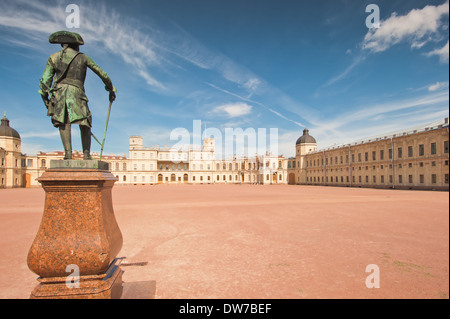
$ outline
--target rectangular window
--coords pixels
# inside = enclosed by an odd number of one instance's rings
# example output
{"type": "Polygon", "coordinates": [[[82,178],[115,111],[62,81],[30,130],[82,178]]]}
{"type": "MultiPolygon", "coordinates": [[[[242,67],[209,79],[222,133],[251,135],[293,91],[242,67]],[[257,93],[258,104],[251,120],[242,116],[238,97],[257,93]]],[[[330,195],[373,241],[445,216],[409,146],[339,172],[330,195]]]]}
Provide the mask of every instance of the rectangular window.
{"type": "Polygon", "coordinates": [[[392,154],[393,156],[392,149],[389,149],[388,154],[389,152],[389,159],[392,159],[392,154]]]}
{"type": "Polygon", "coordinates": [[[444,153],[449,153],[449,141],[444,141],[444,153]]]}
{"type": "Polygon", "coordinates": [[[393,183],[393,176],[391,175],[389,175],[389,183],[393,183]]]}
{"type": "Polygon", "coordinates": [[[402,147],[398,148],[398,158],[402,158],[402,148],[400,148],[402,147]]]}
{"type": "Polygon", "coordinates": [[[413,175],[409,175],[408,177],[409,179],[409,183],[412,184],[413,182],[413,175]]]}
{"type": "Polygon", "coordinates": [[[436,143],[431,143],[431,154],[434,155],[436,154],[436,143]]]}
{"type": "Polygon", "coordinates": [[[368,161],[368,152],[365,152],[365,161],[368,161]]]}
{"type": "Polygon", "coordinates": [[[381,183],[384,184],[384,175],[382,175],[380,176],[381,180],[381,183]]]}
{"type": "Polygon", "coordinates": [[[432,174],[431,178],[432,176],[432,184],[436,184],[437,180],[437,178],[436,174],[432,174]]]}
{"type": "Polygon", "coordinates": [[[419,147],[419,156],[424,156],[424,144],[420,144],[419,147]]]}
{"type": "Polygon", "coordinates": [[[413,146],[408,146],[408,157],[413,157],[413,146]]]}
{"type": "Polygon", "coordinates": [[[376,151],[373,151],[372,154],[372,160],[374,160],[375,162],[376,158],[376,151]]]}
{"type": "Polygon", "coordinates": [[[445,184],[449,184],[449,174],[445,174],[444,176],[444,180],[445,184]]]}
{"type": "Polygon", "coordinates": [[[399,175],[398,178],[399,184],[402,184],[403,180],[402,182],[402,175],[399,175]]]}
{"type": "Polygon", "coordinates": [[[424,182],[424,176],[422,173],[420,176],[419,174],[419,179],[421,184],[425,183],[424,182]]]}
{"type": "Polygon", "coordinates": [[[358,162],[361,162],[361,153],[358,153],[358,162]]]}
{"type": "Polygon", "coordinates": [[[384,150],[380,150],[380,160],[384,160],[384,150]]]}

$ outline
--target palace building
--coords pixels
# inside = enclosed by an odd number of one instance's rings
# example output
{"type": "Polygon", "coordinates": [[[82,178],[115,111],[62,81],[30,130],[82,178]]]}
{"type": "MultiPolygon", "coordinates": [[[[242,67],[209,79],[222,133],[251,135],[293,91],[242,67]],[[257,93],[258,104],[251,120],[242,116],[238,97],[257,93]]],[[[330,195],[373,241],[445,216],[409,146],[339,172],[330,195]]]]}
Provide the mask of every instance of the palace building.
{"type": "MultiPolygon", "coordinates": [[[[210,137],[205,138],[202,145],[179,149],[157,146],[145,147],[141,136],[131,136],[129,140],[129,155],[102,155],[102,161],[108,162],[111,172],[118,178],[116,185],[182,184],[211,184],[222,183],[314,185],[385,188],[449,190],[449,126],[447,117],[443,122],[404,132],[322,150],[318,150],[315,139],[306,128],[295,144],[296,154],[294,158],[287,159],[283,156],[268,153],[251,157],[218,158],[215,151],[215,140],[210,137]]],[[[4,115],[0,128],[0,188],[27,187],[40,187],[37,179],[49,166],[51,160],[62,160],[65,154],[61,151],[53,152],[39,152],[35,155],[21,154],[21,139],[19,133],[11,127],[8,119],[4,115]]],[[[82,159],[83,153],[75,151],[72,159],[82,159]]],[[[93,158],[99,158],[99,153],[91,153],[93,158]]]]}
{"type": "Polygon", "coordinates": [[[315,140],[306,129],[296,144],[296,157],[288,160],[289,184],[341,186],[358,187],[387,188],[449,190],[449,128],[448,117],[443,122],[436,124],[398,133],[322,150],[317,150],[315,140]]]}

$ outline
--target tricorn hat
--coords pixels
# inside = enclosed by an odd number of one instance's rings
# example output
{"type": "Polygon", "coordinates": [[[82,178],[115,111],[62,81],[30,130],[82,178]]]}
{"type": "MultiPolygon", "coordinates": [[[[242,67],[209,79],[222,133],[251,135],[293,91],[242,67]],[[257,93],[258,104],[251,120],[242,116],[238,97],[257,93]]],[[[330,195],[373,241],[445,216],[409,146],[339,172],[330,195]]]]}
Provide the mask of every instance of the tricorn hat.
{"type": "Polygon", "coordinates": [[[82,45],[84,44],[84,40],[82,38],[78,33],[66,31],[57,31],[59,32],[52,33],[49,37],[49,42],[53,44],[73,44],[82,45]]]}

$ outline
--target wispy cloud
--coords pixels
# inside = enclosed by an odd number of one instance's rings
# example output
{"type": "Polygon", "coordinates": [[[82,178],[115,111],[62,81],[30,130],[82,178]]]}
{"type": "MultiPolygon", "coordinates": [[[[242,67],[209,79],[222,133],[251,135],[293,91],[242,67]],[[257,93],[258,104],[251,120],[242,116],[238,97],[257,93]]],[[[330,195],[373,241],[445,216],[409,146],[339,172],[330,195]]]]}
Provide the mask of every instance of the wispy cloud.
{"type": "Polygon", "coordinates": [[[310,133],[319,132],[317,140],[321,140],[322,146],[331,145],[334,143],[354,140],[356,136],[364,137],[379,134],[383,134],[390,131],[424,123],[424,121],[435,120],[448,114],[449,93],[448,89],[429,92],[416,97],[408,96],[401,99],[391,100],[371,105],[363,105],[359,106],[357,111],[340,115],[330,120],[325,120],[318,122],[314,122],[310,133]]]}
{"type": "Polygon", "coordinates": [[[428,87],[428,91],[432,91],[430,92],[437,91],[443,89],[448,89],[449,85],[449,82],[436,82],[436,83],[429,86],[428,87]]]}
{"type": "Polygon", "coordinates": [[[58,130],[54,130],[50,132],[33,132],[35,131],[23,133],[21,135],[22,138],[50,138],[59,137],[59,132],[58,130]]]}
{"type": "Polygon", "coordinates": [[[439,57],[441,63],[448,63],[449,61],[449,41],[447,41],[447,43],[441,48],[439,48],[427,53],[426,55],[429,56],[433,56],[435,55],[439,57]]]}
{"type": "MultiPolygon", "coordinates": [[[[152,66],[160,65],[160,58],[156,51],[157,47],[149,36],[137,30],[133,25],[133,21],[128,21],[113,10],[109,10],[104,4],[83,3],[82,28],[75,30],[83,36],[85,42],[98,45],[109,52],[120,56],[125,63],[131,66],[133,72],[145,80],[147,84],[160,90],[167,89],[164,85],[152,76],[149,70],[152,66]]],[[[55,31],[66,29],[65,20],[65,8],[67,4],[60,1],[52,3],[37,1],[7,1],[0,12],[0,27],[5,27],[21,36],[17,38],[5,38],[8,42],[37,49],[42,48],[42,41],[55,31]],[[23,37],[27,40],[18,40],[23,37]],[[19,5],[22,10],[17,10],[19,5]]]]}
{"type": "Polygon", "coordinates": [[[244,101],[261,106],[262,107],[268,111],[283,119],[301,127],[305,127],[306,126],[301,123],[293,120],[285,116],[279,112],[272,108],[267,106],[264,104],[254,100],[244,97],[241,96],[228,90],[221,88],[215,85],[210,83],[206,83],[206,84],[215,89],[244,101]]]}
{"type": "Polygon", "coordinates": [[[341,73],[327,81],[325,85],[322,87],[326,87],[331,85],[343,79],[356,67],[360,64],[366,59],[366,55],[362,53],[361,54],[354,58],[352,63],[341,73]]]}

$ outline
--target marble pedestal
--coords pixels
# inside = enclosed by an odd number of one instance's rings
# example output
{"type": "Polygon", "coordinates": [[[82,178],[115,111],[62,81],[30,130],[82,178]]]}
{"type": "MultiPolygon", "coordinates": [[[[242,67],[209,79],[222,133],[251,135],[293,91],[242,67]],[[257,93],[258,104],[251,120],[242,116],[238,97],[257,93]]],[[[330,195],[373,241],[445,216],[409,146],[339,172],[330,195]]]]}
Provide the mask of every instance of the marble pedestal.
{"type": "Polygon", "coordinates": [[[123,239],[114,215],[111,191],[116,179],[107,168],[107,163],[96,161],[84,161],[68,160],[66,161],[51,161],[50,167],[38,180],[42,185],[45,192],[45,204],[43,216],[38,232],[30,249],[27,257],[28,267],[39,276],[39,285],[31,292],[31,298],[120,298],[122,291],[122,270],[116,257],[122,246],[123,239]]]}

